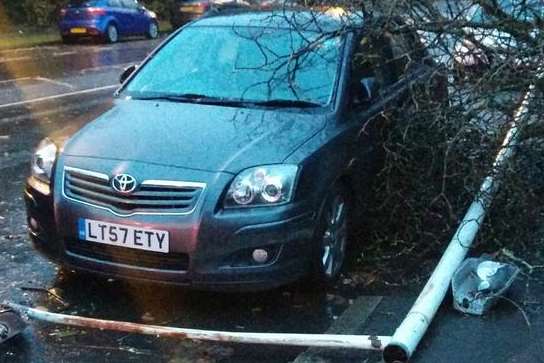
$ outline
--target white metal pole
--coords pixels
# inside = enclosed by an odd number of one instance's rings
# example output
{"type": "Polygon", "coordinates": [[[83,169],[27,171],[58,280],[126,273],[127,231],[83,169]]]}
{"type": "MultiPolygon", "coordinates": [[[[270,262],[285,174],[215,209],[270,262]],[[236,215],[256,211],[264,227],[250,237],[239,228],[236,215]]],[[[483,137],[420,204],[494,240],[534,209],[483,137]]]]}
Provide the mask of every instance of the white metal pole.
{"type": "Polygon", "coordinates": [[[5,303],[5,305],[24,316],[41,321],[71,326],[149,335],[160,337],[169,337],[181,339],[238,343],[312,347],[335,348],[343,348],[382,351],[392,337],[380,336],[357,335],[313,334],[256,333],[246,332],[233,332],[202,330],[139,324],[82,317],[48,312],[12,303],[5,303]]]}
{"type": "Polygon", "coordinates": [[[394,333],[392,340],[384,350],[384,362],[389,363],[407,362],[425,333],[443,300],[448,290],[452,278],[455,272],[465,258],[484,219],[493,197],[499,186],[499,180],[497,176],[504,171],[504,164],[512,157],[519,138],[519,126],[527,117],[529,104],[535,93],[535,85],[531,85],[525,95],[521,104],[515,112],[512,123],[494,162],[491,174],[484,179],[478,194],[465,215],[446,250],[422,291],[404,320],[394,333]]]}

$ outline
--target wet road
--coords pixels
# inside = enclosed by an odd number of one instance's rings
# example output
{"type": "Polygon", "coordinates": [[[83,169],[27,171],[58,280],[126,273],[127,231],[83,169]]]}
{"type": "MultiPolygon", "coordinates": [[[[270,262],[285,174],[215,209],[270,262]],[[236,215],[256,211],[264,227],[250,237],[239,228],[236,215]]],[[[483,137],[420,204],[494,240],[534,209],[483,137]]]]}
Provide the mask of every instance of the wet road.
{"type": "MultiPolygon", "coordinates": [[[[50,310],[95,317],[197,328],[239,331],[261,331],[323,333],[359,293],[351,291],[338,296],[337,290],[315,292],[299,285],[262,294],[219,294],[188,291],[182,289],[108,280],[63,272],[33,251],[27,238],[21,191],[28,172],[28,162],[33,149],[43,137],[69,129],[76,129],[112,106],[111,96],[117,84],[120,72],[128,65],[140,62],[159,42],[135,41],[111,45],[92,45],[58,46],[0,52],[0,183],[3,187],[0,191],[0,301],[7,299],[44,307],[50,310]],[[53,288],[67,306],[46,293],[25,291],[25,287],[53,288]]],[[[107,361],[148,361],[152,355],[154,361],[181,362],[212,362],[219,361],[254,362],[284,362],[294,359],[303,349],[292,349],[195,343],[66,328],[34,323],[23,335],[0,347],[0,362],[107,361]]]]}
{"type": "MultiPolygon", "coordinates": [[[[158,42],[133,41],[112,45],[94,45],[56,46],[33,49],[0,52],[0,201],[0,301],[6,299],[58,311],[85,316],[195,328],[241,331],[319,333],[326,331],[359,297],[367,295],[386,295],[367,323],[354,321],[353,326],[361,333],[390,334],[406,313],[421,287],[421,280],[408,288],[365,288],[364,283],[354,284],[350,274],[338,287],[317,291],[300,284],[265,293],[245,294],[222,294],[189,291],[185,289],[103,279],[61,271],[33,250],[26,235],[26,225],[22,197],[23,182],[28,173],[28,163],[33,149],[43,137],[70,128],[76,129],[112,106],[111,96],[121,71],[127,65],[140,62],[158,42]],[[49,288],[62,299],[62,303],[48,293],[25,291],[24,287],[49,288]]],[[[70,328],[34,323],[21,336],[0,347],[0,362],[92,362],[96,361],[177,362],[291,362],[305,349],[190,342],[70,328]]],[[[533,281],[529,292],[524,289],[526,277],[516,284],[514,300],[530,302],[523,306],[523,315],[514,305],[505,304],[484,319],[463,316],[453,311],[447,302],[416,355],[413,362],[510,362],[537,361],[544,334],[542,303],[544,286],[533,281]],[[532,324],[529,330],[524,313],[532,324]]],[[[346,351],[324,352],[325,362],[380,362],[380,355],[346,351]]]]}
{"type": "Polygon", "coordinates": [[[118,84],[119,75],[124,68],[132,64],[139,63],[161,40],[154,41],[132,41],[109,45],[87,44],[81,44],[69,46],[63,45],[4,51],[0,52],[0,111],[5,111],[13,106],[35,104],[37,100],[49,101],[63,95],[93,94],[102,91],[110,94],[118,84]]]}

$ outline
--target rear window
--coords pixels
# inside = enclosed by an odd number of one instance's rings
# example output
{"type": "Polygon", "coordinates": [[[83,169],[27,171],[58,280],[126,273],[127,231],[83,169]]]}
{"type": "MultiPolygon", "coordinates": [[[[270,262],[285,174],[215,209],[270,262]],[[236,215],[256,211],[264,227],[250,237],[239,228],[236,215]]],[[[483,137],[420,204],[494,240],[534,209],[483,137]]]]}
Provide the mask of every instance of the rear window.
{"type": "Polygon", "coordinates": [[[77,0],[71,0],[68,5],[70,7],[90,7],[97,6],[99,3],[99,1],[77,0]]]}

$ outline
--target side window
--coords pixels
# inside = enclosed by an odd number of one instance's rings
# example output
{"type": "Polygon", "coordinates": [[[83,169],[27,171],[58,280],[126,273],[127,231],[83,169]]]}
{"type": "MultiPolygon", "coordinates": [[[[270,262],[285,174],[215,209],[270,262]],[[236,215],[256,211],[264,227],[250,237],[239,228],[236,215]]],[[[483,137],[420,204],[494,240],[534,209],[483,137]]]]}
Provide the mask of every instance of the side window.
{"type": "Polygon", "coordinates": [[[389,61],[397,79],[401,77],[414,64],[420,62],[424,55],[424,50],[416,35],[408,31],[404,32],[398,33],[385,33],[383,36],[387,38],[390,45],[391,52],[389,61]]]}
{"type": "Polygon", "coordinates": [[[352,59],[352,78],[359,80],[363,78],[370,77],[376,77],[376,68],[378,64],[377,56],[372,48],[372,45],[369,37],[365,36],[361,40],[357,46],[352,59]]]}
{"type": "Polygon", "coordinates": [[[387,61],[391,57],[387,54],[389,50],[389,45],[384,37],[375,37],[371,35],[365,35],[360,40],[353,55],[351,65],[351,86],[354,104],[361,104],[370,101],[368,97],[373,98],[379,95],[382,88],[387,86],[395,82],[395,75],[387,61]]]}
{"type": "Polygon", "coordinates": [[[108,2],[108,6],[110,7],[117,8],[122,7],[120,0],[109,0],[108,2]]]}
{"type": "Polygon", "coordinates": [[[121,0],[124,7],[132,9],[136,9],[138,7],[138,3],[134,0],[121,0]]]}

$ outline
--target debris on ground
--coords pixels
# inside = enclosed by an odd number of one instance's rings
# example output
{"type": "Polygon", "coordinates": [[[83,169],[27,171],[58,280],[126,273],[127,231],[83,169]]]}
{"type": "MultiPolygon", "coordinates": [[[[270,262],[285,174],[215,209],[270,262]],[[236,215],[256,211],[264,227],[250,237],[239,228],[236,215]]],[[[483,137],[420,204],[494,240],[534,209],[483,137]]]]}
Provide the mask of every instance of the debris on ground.
{"type": "Polygon", "coordinates": [[[141,320],[146,323],[150,323],[155,321],[155,317],[149,312],[145,312],[141,317],[141,320]]]}
{"type": "Polygon", "coordinates": [[[486,256],[478,258],[470,258],[466,259],[454,274],[451,285],[454,298],[454,308],[464,313],[475,315],[483,315],[505,294],[516,278],[520,270],[518,267],[510,264],[493,261],[486,256]]]}
{"type": "Polygon", "coordinates": [[[47,294],[60,304],[65,308],[71,307],[70,306],[70,304],[63,300],[57,293],[54,288],[48,288],[50,289],[39,287],[25,286],[21,286],[20,289],[24,291],[39,292],[41,292],[47,294]]]}

